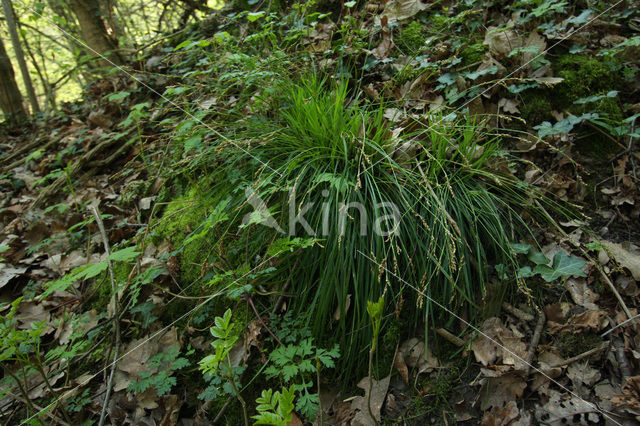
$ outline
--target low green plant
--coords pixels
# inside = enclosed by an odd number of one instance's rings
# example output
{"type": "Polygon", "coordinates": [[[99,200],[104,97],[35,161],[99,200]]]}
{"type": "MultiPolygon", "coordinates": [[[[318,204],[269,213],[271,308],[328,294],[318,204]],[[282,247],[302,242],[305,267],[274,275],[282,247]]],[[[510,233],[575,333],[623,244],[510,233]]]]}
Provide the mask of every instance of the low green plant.
{"type": "MultiPolygon", "coordinates": [[[[29,385],[28,376],[34,375],[39,376],[53,398],[56,394],[45,370],[45,365],[41,353],[41,337],[45,329],[47,321],[32,322],[30,329],[22,329],[18,327],[16,315],[19,306],[22,301],[22,297],[16,299],[9,305],[4,304],[0,305],[0,311],[4,312],[0,319],[0,364],[5,377],[10,377],[24,399],[29,410],[37,415],[42,415],[41,410],[36,409],[28,395],[29,385]]],[[[63,405],[56,400],[48,408],[56,407],[60,409],[66,421],[70,423],[70,419],[63,405]]]]}
{"type": "MultiPolygon", "coordinates": [[[[10,247],[5,245],[1,246],[0,247],[0,253],[2,253],[10,249],[10,247]]],[[[3,262],[5,259],[1,257],[0,258],[0,262],[3,262]]]]}
{"type": "Polygon", "coordinates": [[[317,393],[312,392],[313,382],[319,372],[319,368],[334,368],[336,359],[340,356],[339,346],[335,345],[331,350],[322,349],[315,346],[312,338],[307,338],[297,344],[281,345],[274,349],[269,355],[270,364],[263,372],[269,378],[278,378],[285,384],[293,383],[297,395],[296,410],[310,420],[315,418],[319,407],[319,397],[317,393]]]}
{"type": "Polygon", "coordinates": [[[409,54],[419,50],[422,45],[424,44],[425,38],[424,32],[425,28],[419,21],[413,21],[410,23],[400,31],[400,35],[397,39],[397,43],[404,49],[408,50],[409,54]]]}
{"type": "MultiPolygon", "coordinates": [[[[535,249],[531,244],[519,244],[510,244],[515,253],[525,256],[531,262],[536,266],[532,267],[528,265],[522,266],[516,271],[516,278],[527,278],[538,275],[546,282],[552,282],[559,278],[564,277],[576,276],[587,277],[584,269],[586,262],[582,258],[571,256],[566,253],[561,251],[555,254],[552,261],[543,254],[535,249]]],[[[499,275],[503,280],[510,277],[504,273],[504,265],[497,265],[496,269],[499,275]]]]}
{"type": "Polygon", "coordinates": [[[165,351],[158,353],[145,362],[145,367],[148,369],[138,373],[139,379],[128,386],[127,390],[141,393],[150,388],[154,388],[158,396],[164,395],[170,392],[172,388],[177,382],[176,378],[172,376],[174,372],[190,365],[188,359],[179,356],[180,350],[179,346],[174,346],[165,351]]]}
{"type": "Polygon", "coordinates": [[[384,295],[375,302],[367,301],[367,312],[371,320],[372,330],[372,335],[373,333],[369,355],[368,371],[369,389],[367,393],[368,397],[367,401],[369,414],[371,419],[375,419],[371,405],[371,395],[373,387],[373,361],[376,350],[381,326],[384,307],[384,295]]]}
{"type": "Polygon", "coordinates": [[[289,426],[293,418],[292,414],[294,407],[293,403],[295,396],[295,386],[292,385],[288,388],[283,388],[281,392],[279,391],[274,392],[270,389],[262,391],[261,395],[256,401],[256,406],[257,414],[251,417],[256,420],[255,425],[289,426]]]}
{"type": "MultiPolygon", "coordinates": [[[[366,306],[386,290],[386,304],[410,300],[403,305],[411,324],[430,323],[451,318],[438,304],[447,305],[454,311],[464,310],[474,317],[480,315],[487,300],[488,265],[501,263],[514,271],[517,263],[509,244],[520,229],[527,232],[520,211],[531,206],[529,199],[534,196],[545,202],[531,187],[509,175],[493,170],[493,165],[514,161],[500,152],[500,140],[474,118],[432,115],[423,129],[396,140],[391,137],[384,115],[385,105],[371,105],[351,96],[346,82],[329,82],[315,76],[281,84],[273,98],[269,116],[250,118],[243,140],[251,142],[251,156],[231,142],[202,153],[201,162],[219,164],[208,178],[212,185],[201,197],[212,200],[226,200],[226,220],[203,234],[211,247],[207,263],[213,266],[212,276],[229,273],[222,283],[237,277],[258,261],[270,260],[275,270],[252,278],[245,284],[278,290],[285,281],[292,296],[287,302],[294,315],[307,321],[314,337],[342,346],[340,374],[361,375],[367,368],[358,362],[360,352],[369,348],[372,336],[366,306]],[[283,232],[290,243],[308,239],[316,244],[275,253],[264,248],[283,238],[283,232]],[[249,193],[260,198],[260,206],[252,209],[249,193]]],[[[491,294],[491,305],[499,306],[506,286],[491,294]]]]}
{"type": "Polygon", "coordinates": [[[214,372],[225,379],[230,388],[227,392],[235,397],[242,406],[244,422],[246,426],[248,425],[247,407],[245,402],[239,391],[239,381],[242,371],[232,364],[229,354],[238,338],[233,332],[233,328],[231,323],[232,315],[231,310],[227,309],[222,317],[216,317],[214,321],[216,323],[210,329],[211,334],[215,339],[211,344],[215,353],[206,356],[199,362],[201,371],[207,376],[212,377],[214,372]]]}
{"type": "Polygon", "coordinates": [[[125,248],[115,251],[110,254],[109,258],[97,263],[77,267],[72,270],[59,279],[45,284],[45,291],[38,296],[39,300],[44,299],[56,291],[63,291],[67,289],[76,282],[83,279],[89,279],[97,276],[107,270],[109,260],[116,262],[125,262],[133,260],[139,254],[136,250],[135,246],[125,248]]]}

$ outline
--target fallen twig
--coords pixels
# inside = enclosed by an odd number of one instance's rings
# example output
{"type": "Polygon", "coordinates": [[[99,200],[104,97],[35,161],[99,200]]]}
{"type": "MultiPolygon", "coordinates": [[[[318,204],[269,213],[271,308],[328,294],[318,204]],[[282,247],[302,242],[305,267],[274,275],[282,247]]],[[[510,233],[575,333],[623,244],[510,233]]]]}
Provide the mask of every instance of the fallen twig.
{"type": "Polygon", "coordinates": [[[504,309],[511,314],[521,320],[527,322],[533,321],[534,320],[534,316],[519,309],[505,302],[502,305],[503,309],[504,309]]]}
{"type": "Polygon", "coordinates": [[[115,344],[113,362],[111,366],[111,370],[107,385],[105,396],[99,422],[99,426],[103,425],[105,420],[108,403],[111,395],[112,385],[115,374],[116,367],[119,354],[120,336],[118,301],[118,295],[117,286],[113,269],[113,265],[110,256],[110,248],[106,233],[98,208],[92,204],[91,209],[102,237],[105,251],[107,258],[107,263],[111,282],[112,292],[112,297],[114,308],[113,318],[117,319],[114,321],[115,333],[115,344]]]}
{"type": "Polygon", "coordinates": [[[540,309],[537,323],[534,332],[525,360],[526,364],[525,369],[525,376],[528,376],[531,370],[531,364],[539,342],[542,332],[544,326],[546,322],[546,316],[542,310],[540,309]]]}
{"type": "Polygon", "coordinates": [[[285,294],[297,269],[299,265],[299,258],[293,267],[290,275],[280,291],[281,293],[277,301],[272,310],[272,313],[275,314],[280,310],[284,302],[285,294]]]}
{"type": "Polygon", "coordinates": [[[632,321],[636,320],[636,319],[640,318],[640,314],[639,314],[637,315],[636,315],[631,318],[629,318],[602,334],[601,333],[601,337],[604,337],[620,327],[621,327],[632,321]]]}
{"type": "MultiPolygon", "coordinates": [[[[23,154],[31,151],[38,148],[43,142],[39,139],[35,139],[34,141],[10,154],[0,160],[0,164],[4,164],[9,162],[19,157],[23,154]]],[[[6,170],[11,169],[6,167],[4,169],[6,170]]]]}
{"type": "Polygon", "coordinates": [[[94,156],[100,153],[105,149],[118,141],[112,138],[101,142],[75,162],[68,171],[68,172],[60,176],[52,183],[41,191],[39,196],[31,204],[30,208],[36,208],[50,196],[56,192],[66,183],[67,179],[75,176],[89,161],[93,159],[94,156]]]}
{"type": "Polygon", "coordinates": [[[462,339],[456,336],[447,330],[443,328],[439,328],[435,330],[438,335],[439,335],[449,342],[456,346],[461,347],[466,345],[466,342],[462,339]]]}
{"type": "Polygon", "coordinates": [[[579,361],[601,351],[605,349],[607,345],[603,344],[599,346],[583,353],[578,355],[556,363],[550,365],[549,367],[552,368],[563,367],[569,365],[574,362],[579,361]]]}
{"type": "MultiPolygon", "coordinates": [[[[25,163],[25,157],[15,161],[3,167],[2,172],[5,173],[16,167],[17,167],[25,163]]],[[[46,151],[50,147],[58,143],[60,139],[55,138],[51,140],[42,146],[36,144],[34,148],[46,151]]],[[[13,154],[12,157],[15,158],[17,154],[13,154]]],[[[28,146],[32,147],[33,143],[28,146]]],[[[28,151],[31,153],[32,151],[28,151]]]]}
{"type": "Polygon", "coordinates": [[[32,407],[37,410],[41,413],[55,421],[57,423],[62,425],[69,426],[69,423],[58,417],[54,414],[30,401],[26,400],[22,397],[9,392],[6,394],[10,397],[27,405],[31,404],[32,407]]]}
{"type": "Polygon", "coordinates": [[[614,337],[612,340],[613,346],[615,349],[615,354],[619,364],[623,382],[628,378],[632,376],[631,368],[625,354],[625,349],[624,344],[622,339],[618,337],[614,337]]]}

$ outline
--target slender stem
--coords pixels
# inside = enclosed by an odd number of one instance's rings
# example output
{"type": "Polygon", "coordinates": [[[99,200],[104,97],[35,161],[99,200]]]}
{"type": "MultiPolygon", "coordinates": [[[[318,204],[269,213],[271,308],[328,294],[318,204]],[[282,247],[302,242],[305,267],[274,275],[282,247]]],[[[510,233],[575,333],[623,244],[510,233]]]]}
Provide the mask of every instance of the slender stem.
{"type": "Polygon", "coordinates": [[[107,263],[111,281],[112,291],[112,298],[114,306],[114,313],[113,313],[115,333],[115,338],[113,362],[112,362],[110,375],[108,380],[106,392],[102,408],[99,422],[99,426],[103,426],[105,421],[108,403],[111,395],[112,385],[114,379],[117,362],[119,354],[120,338],[120,325],[119,316],[118,295],[118,291],[112,264],[110,257],[110,248],[105,229],[99,212],[97,206],[92,206],[92,212],[94,216],[103,240],[104,249],[107,256],[107,263]]]}
{"type": "MultiPolygon", "coordinates": [[[[52,387],[50,383],[46,374],[43,369],[38,355],[37,357],[37,361],[35,364],[36,369],[43,379],[48,389],[55,398],[55,392],[52,387]]],[[[72,423],[72,422],[66,411],[63,406],[59,401],[55,401],[56,405],[60,408],[63,416],[68,423],[72,423]]]]}
{"type": "Polygon", "coordinates": [[[247,300],[249,304],[259,320],[262,325],[280,346],[282,343],[278,338],[269,328],[265,323],[255,307],[255,306],[250,295],[247,295],[247,300]]]}
{"type": "Polygon", "coordinates": [[[369,385],[369,389],[367,397],[367,405],[369,414],[372,420],[377,426],[379,423],[373,413],[371,406],[371,397],[373,385],[373,376],[372,372],[373,360],[375,349],[372,345],[369,354],[369,364],[368,369],[369,385]]]}
{"type": "Polygon", "coordinates": [[[27,407],[33,411],[33,412],[37,412],[37,411],[33,406],[29,398],[27,393],[18,377],[17,377],[7,368],[3,368],[3,370],[13,378],[17,385],[26,402],[27,407]]]}
{"type": "Polygon", "coordinates": [[[318,402],[319,407],[318,416],[319,424],[320,426],[324,426],[323,417],[324,412],[323,411],[321,393],[320,384],[321,386],[320,379],[320,361],[318,357],[316,355],[316,378],[317,382],[318,402]]]}
{"type": "MultiPolygon", "coordinates": [[[[229,382],[233,389],[236,396],[242,407],[243,413],[244,422],[245,426],[248,426],[248,416],[246,406],[246,404],[244,400],[240,394],[232,374],[230,373],[229,377],[228,375],[229,382]]],[[[230,372],[231,370],[231,366],[230,361],[228,358],[229,365],[228,366],[230,372]]]]}

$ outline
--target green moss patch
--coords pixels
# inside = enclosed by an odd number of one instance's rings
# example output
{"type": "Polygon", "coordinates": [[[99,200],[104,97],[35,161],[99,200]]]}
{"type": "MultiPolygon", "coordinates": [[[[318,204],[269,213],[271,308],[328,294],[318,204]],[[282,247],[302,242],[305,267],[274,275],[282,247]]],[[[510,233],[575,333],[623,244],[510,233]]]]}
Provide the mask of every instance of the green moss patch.
{"type": "Polygon", "coordinates": [[[560,105],[565,106],[570,106],[576,99],[607,92],[614,89],[619,81],[616,75],[615,65],[602,62],[597,59],[592,57],[568,54],[560,57],[554,64],[554,69],[556,76],[565,79],[554,90],[560,105]]]}
{"type": "Polygon", "coordinates": [[[425,32],[425,28],[422,24],[417,21],[413,21],[404,28],[401,31],[399,35],[396,40],[399,47],[410,52],[416,51],[420,49],[424,43],[425,39],[424,32],[425,32]]]}

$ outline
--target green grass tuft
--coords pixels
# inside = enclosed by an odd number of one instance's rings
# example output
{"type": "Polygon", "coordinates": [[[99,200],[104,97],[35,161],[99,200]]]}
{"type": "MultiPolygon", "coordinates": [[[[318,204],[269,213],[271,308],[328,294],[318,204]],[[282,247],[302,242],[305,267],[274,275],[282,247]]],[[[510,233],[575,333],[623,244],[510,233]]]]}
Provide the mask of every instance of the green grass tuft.
{"type": "Polygon", "coordinates": [[[212,176],[214,199],[230,198],[227,208],[230,218],[223,233],[216,230],[218,253],[226,252],[224,263],[229,266],[253,265],[269,257],[264,250],[275,240],[286,236],[257,223],[234,232],[244,214],[251,212],[244,196],[247,187],[259,194],[282,229],[292,237],[315,237],[317,244],[274,262],[277,271],[260,276],[263,287],[277,292],[284,282],[290,282],[288,308],[308,321],[316,338],[341,344],[343,375],[361,374],[361,357],[372,339],[365,303],[386,293],[387,315],[401,309],[413,324],[442,324],[451,320],[451,315],[438,307],[435,301],[472,320],[499,306],[503,293],[516,285],[507,282],[489,290],[489,272],[494,264],[516,265],[509,244],[525,227],[518,210],[527,205],[530,188],[513,178],[493,171],[493,166],[501,161],[498,139],[489,135],[482,125],[470,118],[450,122],[434,115],[421,131],[399,141],[392,138],[384,119],[384,105],[368,106],[350,97],[346,83],[329,84],[311,76],[298,83],[282,87],[274,109],[280,113],[273,119],[253,120],[245,139],[239,142],[243,149],[231,144],[218,146],[208,154],[219,163],[212,176]],[[288,220],[310,204],[304,215],[313,236],[300,225],[290,231],[288,220]]]}

